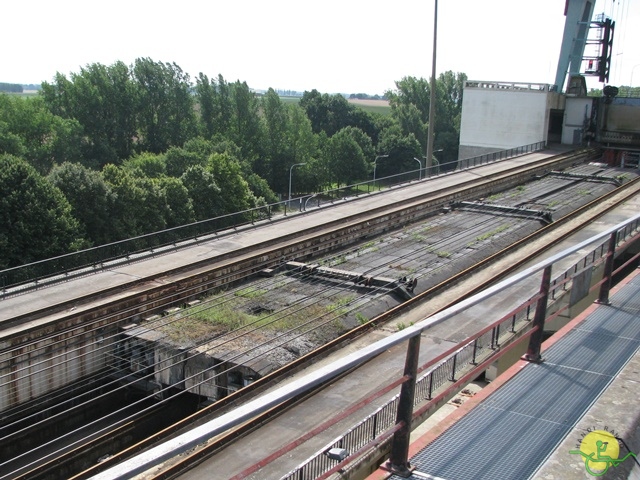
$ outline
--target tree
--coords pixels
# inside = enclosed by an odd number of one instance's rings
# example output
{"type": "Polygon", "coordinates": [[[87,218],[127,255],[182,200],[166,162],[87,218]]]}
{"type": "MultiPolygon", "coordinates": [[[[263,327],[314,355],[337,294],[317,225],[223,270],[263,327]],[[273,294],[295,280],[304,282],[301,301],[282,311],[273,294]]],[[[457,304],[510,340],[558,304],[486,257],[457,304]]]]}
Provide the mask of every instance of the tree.
{"type": "Polygon", "coordinates": [[[145,152],[134,156],[124,161],[122,167],[130,171],[134,172],[137,170],[142,172],[147,178],[159,178],[167,175],[167,165],[166,156],[161,154],[156,154],[145,152]]]}
{"type": "Polygon", "coordinates": [[[166,160],[166,174],[172,177],[180,177],[189,167],[199,165],[204,166],[209,153],[207,153],[196,151],[189,151],[188,149],[180,147],[170,147],[164,156],[166,160]]]}
{"type": "Polygon", "coordinates": [[[343,183],[350,185],[357,180],[361,180],[366,178],[368,168],[362,148],[354,138],[353,133],[347,128],[341,130],[329,139],[326,154],[327,161],[333,180],[339,185],[343,183]]]}
{"type": "MultiPolygon", "coordinates": [[[[466,80],[466,75],[461,73],[457,74],[448,71],[441,74],[436,81],[436,97],[434,127],[434,150],[443,150],[447,159],[456,159],[458,150],[463,88],[466,80]]],[[[392,111],[392,115],[398,122],[404,135],[412,134],[420,143],[422,152],[426,152],[427,134],[429,124],[430,82],[423,78],[406,77],[396,82],[396,91],[389,91],[385,94],[389,99],[392,111]]]]}
{"type": "Polygon", "coordinates": [[[242,176],[239,162],[228,154],[224,153],[213,153],[208,160],[207,170],[212,174],[216,184],[221,188],[220,204],[222,208],[222,213],[224,214],[242,211],[254,207],[256,202],[247,182],[242,176]]]}
{"type": "Polygon", "coordinates": [[[195,94],[197,103],[199,107],[199,127],[200,135],[209,140],[217,136],[228,136],[230,132],[233,111],[232,98],[232,94],[229,86],[221,75],[219,75],[217,81],[209,78],[201,72],[196,80],[195,94]]]}
{"type": "Polygon", "coordinates": [[[132,82],[129,68],[122,62],[117,62],[109,67],[98,63],[88,65],[77,73],[71,74],[70,80],[60,73],[56,74],[54,83],[43,83],[42,96],[53,113],[67,119],[74,119],[81,125],[87,140],[83,145],[83,158],[86,166],[94,165],[99,168],[108,163],[119,164],[121,160],[129,157],[133,152],[136,135],[136,116],[137,86],[132,82]]]}
{"type": "Polygon", "coordinates": [[[114,194],[115,200],[111,211],[113,240],[121,240],[162,230],[166,227],[163,208],[158,208],[166,204],[163,192],[158,183],[144,176],[143,172],[139,169],[131,170],[111,165],[106,165],[102,173],[109,188],[114,194]]]}
{"type": "Polygon", "coordinates": [[[278,202],[278,197],[271,189],[267,181],[255,173],[252,173],[246,176],[246,180],[251,191],[256,198],[258,203],[271,204],[278,202]]]}
{"type": "Polygon", "coordinates": [[[400,127],[396,125],[383,130],[380,141],[378,145],[378,154],[383,155],[389,155],[385,159],[377,164],[376,177],[380,178],[418,169],[414,158],[418,158],[422,159],[423,154],[421,145],[413,134],[405,135],[402,132],[400,127]]]}
{"type": "Polygon", "coordinates": [[[337,94],[333,95],[321,94],[315,89],[310,92],[305,91],[299,103],[306,113],[311,122],[314,134],[323,131],[330,137],[343,128],[354,124],[355,111],[355,107],[349,103],[342,95],[337,94]]]}
{"type": "Polygon", "coordinates": [[[225,213],[223,206],[222,192],[215,179],[213,174],[205,167],[200,165],[196,165],[188,168],[180,178],[183,184],[187,189],[190,198],[193,199],[193,206],[195,217],[197,221],[205,220],[219,216],[225,213]]]}
{"type": "Polygon", "coordinates": [[[187,189],[179,178],[163,177],[154,180],[163,194],[165,201],[163,216],[167,228],[171,228],[192,223],[196,220],[193,204],[193,200],[190,197],[187,189]]]}
{"type": "Polygon", "coordinates": [[[62,192],[44,179],[35,169],[22,159],[3,153],[0,157],[0,270],[64,254],[78,250],[86,245],[81,235],[79,223],[71,213],[72,208],[62,192]]]}
{"type": "Polygon", "coordinates": [[[251,91],[246,83],[237,81],[231,87],[231,96],[233,109],[232,120],[229,137],[234,143],[240,147],[243,158],[251,162],[263,155],[263,143],[264,137],[260,120],[259,111],[259,103],[255,94],[251,91]]]}
{"type": "Polygon", "coordinates": [[[111,210],[116,200],[111,190],[105,182],[101,173],[76,163],[65,162],[61,165],[55,166],[47,178],[52,185],[60,189],[70,204],[72,214],[80,223],[87,239],[93,245],[100,245],[108,243],[114,239],[111,224],[111,210]]]}
{"type": "Polygon", "coordinates": [[[389,100],[393,117],[397,119],[404,135],[412,134],[420,143],[426,152],[430,96],[430,84],[426,79],[422,78],[418,79],[414,77],[405,77],[401,80],[396,82],[396,91],[389,91],[385,94],[389,100]]]}
{"type": "Polygon", "coordinates": [[[196,125],[193,100],[191,93],[191,87],[188,74],[184,73],[176,63],[167,63],[155,62],[148,58],[140,58],[135,61],[133,69],[133,77],[137,85],[138,97],[137,109],[138,115],[138,132],[141,137],[141,149],[154,153],[161,153],[165,151],[171,146],[181,146],[189,139],[193,137],[196,131],[196,125]]]}
{"type": "Polygon", "coordinates": [[[217,95],[215,81],[209,79],[204,73],[199,73],[196,83],[195,91],[197,102],[199,109],[199,132],[204,138],[211,139],[217,132],[217,126],[220,115],[219,106],[216,100],[217,95]]]}
{"type": "Polygon", "coordinates": [[[66,161],[79,161],[81,158],[82,130],[77,121],[70,119],[64,119],[52,114],[48,109],[41,98],[31,98],[23,99],[2,94],[0,98],[0,153],[14,154],[28,161],[41,175],[46,175],[54,164],[66,161]]]}
{"type": "Polygon", "coordinates": [[[262,99],[262,105],[263,119],[265,134],[265,152],[264,157],[254,163],[254,171],[263,177],[268,179],[271,184],[280,191],[282,191],[281,173],[287,165],[294,163],[290,157],[292,153],[289,151],[287,137],[289,125],[289,117],[287,109],[276,92],[270,88],[262,99]]]}

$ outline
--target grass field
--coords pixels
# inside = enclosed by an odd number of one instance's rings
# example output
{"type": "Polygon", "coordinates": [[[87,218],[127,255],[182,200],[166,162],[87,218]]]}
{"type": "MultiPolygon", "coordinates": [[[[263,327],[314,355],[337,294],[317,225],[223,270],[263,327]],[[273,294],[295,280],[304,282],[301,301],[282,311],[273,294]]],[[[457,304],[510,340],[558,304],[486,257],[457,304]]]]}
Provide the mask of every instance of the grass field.
{"type": "MultiPolygon", "coordinates": [[[[388,100],[380,100],[348,99],[348,102],[368,112],[373,113],[378,113],[384,115],[389,115],[391,111],[388,100]]],[[[287,97],[281,96],[280,98],[282,102],[289,103],[294,103],[299,102],[301,97],[287,97]]]]}

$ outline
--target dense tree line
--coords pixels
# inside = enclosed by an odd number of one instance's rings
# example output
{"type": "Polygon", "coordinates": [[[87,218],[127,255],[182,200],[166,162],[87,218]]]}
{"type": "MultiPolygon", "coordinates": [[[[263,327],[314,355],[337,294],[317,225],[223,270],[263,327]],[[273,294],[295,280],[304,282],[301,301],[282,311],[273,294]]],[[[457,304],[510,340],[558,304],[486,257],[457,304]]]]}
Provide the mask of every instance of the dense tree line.
{"type": "MultiPolygon", "coordinates": [[[[429,81],[408,77],[396,82],[396,89],[385,93],[391,104],[391,116],[368,113],[350,103],[342,96],[305,92],[298,103],[284,103],[272,88],[260,97],[243,82],[227,82],[221,75],[212,79],[201,73],[193,82],[178,65],[139,58],[130,66],[118,61],[112,65],[91,64],[68,76],[58,73],[51,82],[43,83],[39,95],[28,99],[0,94],[0,270],[48,257],[272,203],[287,193],[290,167],[297,163],[295,193],[313,192],[370,178],[376,155],[387,155],[377,170],[378,177],[416,169],[414,158],[425,153],[429,103],[429,81]]],[[[442,149],[442,159],[457,159],[463,75],[446,72],[438,78],[435,149],[442,149]]]]}
{"type": "Polygon", "coordinates": [[[23,89],[22,85],[18,84],[5,83],[1,82],[0,83],[0,92],[17,93],[23,93],[23,89]]]}

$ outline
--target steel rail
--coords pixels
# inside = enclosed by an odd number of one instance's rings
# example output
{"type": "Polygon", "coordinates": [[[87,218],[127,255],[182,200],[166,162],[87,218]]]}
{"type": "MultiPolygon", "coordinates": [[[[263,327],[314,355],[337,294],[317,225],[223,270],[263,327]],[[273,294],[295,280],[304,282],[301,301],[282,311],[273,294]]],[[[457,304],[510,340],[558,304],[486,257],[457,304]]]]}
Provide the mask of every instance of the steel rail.
{"type": "MultiPolygon", "coordinates": [[[[398,200],[391,203],[299,231],[284,238],[280,237],[277,242],[268,241],[236,250],[212,268],[210,259],[201,260],[167,270],[161,273],[145,276],[125,284],[100,290],[84,296],[49,306],[45,309],[33,311],[10,320],[8,324],[15,324],[22,318],[32,319],[54,311],[63,311],[79,304],[83,304],[97,298],[104,298],[115,292],[121,293],[126,284],[131,287],[174,275],[179,275],[182,282],[196,279],[210,271],[234,264],[241,260],[256,259],[285,248],[303,244],[316,237],[347,230],[355,225],[365,224],[378,217],[411,209],[428,203],[438,206],[451,196],[472,195],[475,191],[492,187],[499,188],[512,178],[525,175],[530,176],[547,171],[552,166],[565,166],[577,162],[582,162],[597,155],[596,149],[587,149],[551,156],[527,163],[514,165],[499,172],[494,172],[467,180],[452,186],[445,187],[435,192],[428,192],[417,195],[410,200],[398,200]],[[207,266],[207,272],[191,275],[185,275],[185,271],[198,269],[207,266]]],[[[262,262],[258,261],[254,264],[256,271],[273,265],[273,259],[262,262]]],[[[142,292],[149,295],[163,291],[164,286],[146,289],[142,292]]],[[[453,172],[455,173],[473,173],[487,164],[472,168],[453,172]]],[[[369,197],[357,197],[350,202],[366,201],[369,197]]],[[[412,184],[400,188],[410,188],[416,185],[412,184]]],[[[398,223],[389,221],[392,226],[398,223]]],[[[304,251],[296,254],[306,255],[304,251]]],[[[173,292],[178,296],[182,292],[173,292]]],[[[487,165],[493,167],[495,163],[487,165]]],[[[306,215],[314,213],[309,211],[306,215]]]]}
{"type": "MultiPolygon", "coordinates": [[[[568,221],[575,217],[579,213],[603,201],[601,197],[600,199],[596,200],[585,206],[574,214],[568,215],[558,221],[553,225],[558,225],[568,221]]],[[[371,321],[370,323],[378,323],[382,321],[384,317],[389,317],[400,312],[400,309],[396,312],[391,311],[371,321]]],[[[529,242],[534,237],[542,234],[543,232],[539,231],[523,240],[519,243],[524,244],[529,242]]],[[[422,294],[424,297],[434,293],[435,289],[432,289],[422,294]]],[[[607,198],[620,193],[619,189],[610,193],[607,198]]],[[[496,258],[506,253],[504,251],[497,253],[494,257],[496,258]]],[[[467,271],[460,274],[460,276],[468,275],[472,271],[467,271]]],[[[633,184],[630,183],[620,188],[629,187],[633,184]]],[[[483,287],[481,286],[473,290],[474,292],[483,287]]],[[[408,306],[411,301],[410,301],[402,305],[408,306]]],[[[550,227],[546,227],[542,230],[550,230],[550,227]]],[[[550,247],[548,246],[540,250],[545,250],[550,247]]],[[[511,269],[518,268],[515,264],[511,269]]],[[[599,215],[603,214],[605,212],[601,212],[599,215]]],[[[488,261],[483,263],[486,263],[492,260],[487,260],[488,261]]],[[[506,276],[506,272],[502,274],[506,276]]],[[[453,280],[457,282],[457,278],[453,280]]],[[[609,209],[614,207],[612,205],[609,209]]],[[[633,193],[628,195],[633,195],[633,193]]],[[[470,292],[467,296],[471,294],[470,292]]]]}
{"type": "Polygon", "coordinates": [[[537,273],[579,250],[599,240],[609,237],[629,223],[640,220],[640,214],[552,256],[481,291],[440,312],[430,316],[418,323],[363,348],[282,387],[266,394],[214,419],[192,429],[103,471],[91,478],[97,479],[124,479],[143,472],[151,467],[185,452],[239,424],[256,416],[287,400],[304,393],[365,362],[394,346],[403,343],[436,325],[537,273]]]}

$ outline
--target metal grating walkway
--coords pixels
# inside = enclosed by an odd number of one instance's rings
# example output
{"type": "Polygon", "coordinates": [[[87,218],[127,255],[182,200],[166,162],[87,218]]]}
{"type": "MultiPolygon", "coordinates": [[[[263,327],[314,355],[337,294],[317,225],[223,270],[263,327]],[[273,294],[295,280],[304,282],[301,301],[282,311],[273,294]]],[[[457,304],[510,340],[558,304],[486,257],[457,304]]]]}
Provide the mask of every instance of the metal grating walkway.
{"type": "MultiPolygon", "coordinates": [[[[629,360],[640,349],[640,274],[611,297],[612,306],[600,306],[575,328],[543,353],[544,363],[526,365],[519,373],[411,459],[416,472],[409,478],[416,479],[476,480],[485,479],[526,479],[530,478],[598,398],[629,360]]],[[[395,480],[402,477],[391,476],[395,480]]]]}

